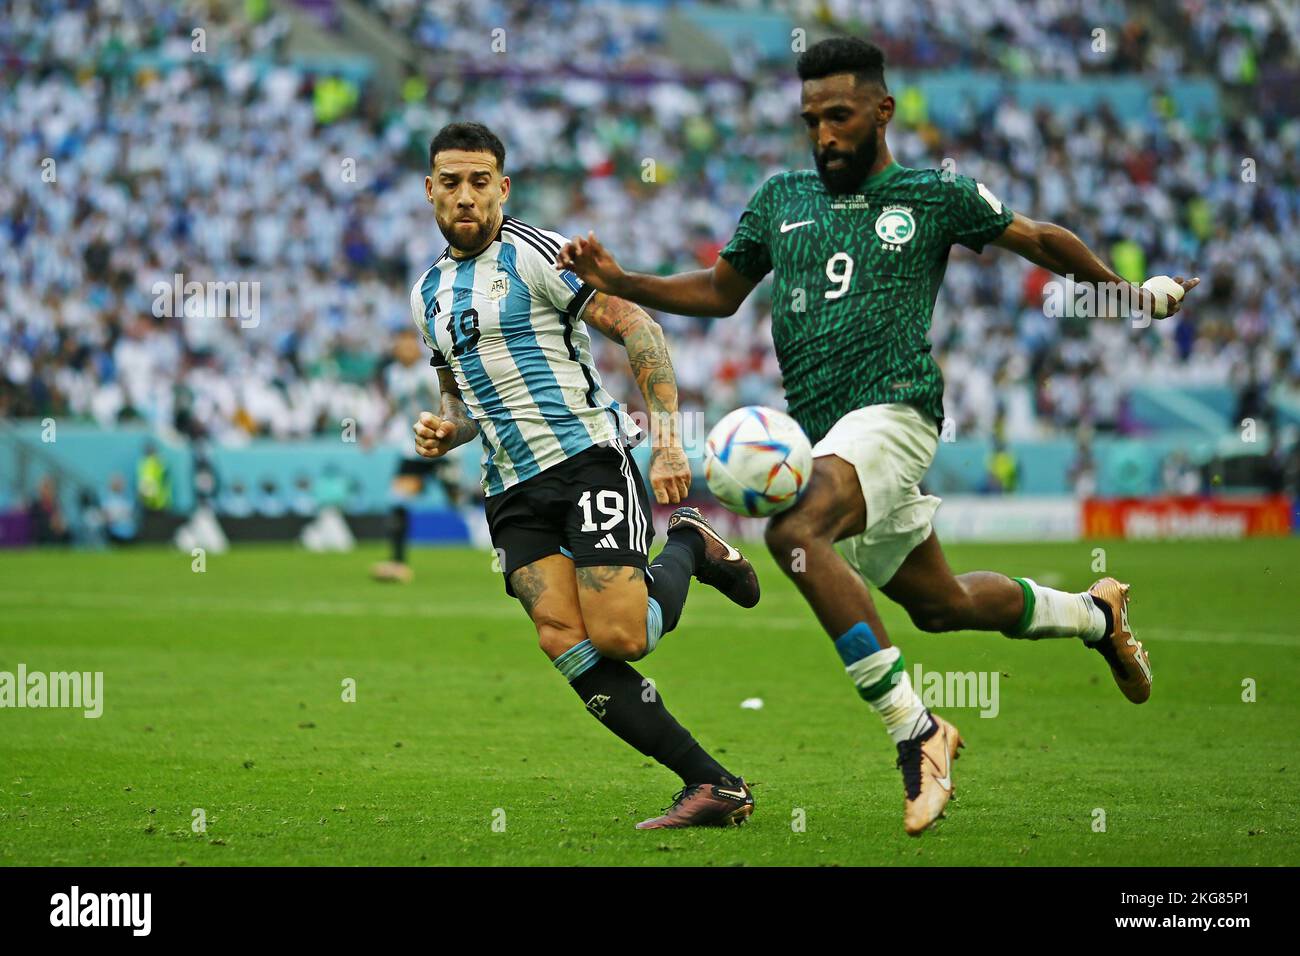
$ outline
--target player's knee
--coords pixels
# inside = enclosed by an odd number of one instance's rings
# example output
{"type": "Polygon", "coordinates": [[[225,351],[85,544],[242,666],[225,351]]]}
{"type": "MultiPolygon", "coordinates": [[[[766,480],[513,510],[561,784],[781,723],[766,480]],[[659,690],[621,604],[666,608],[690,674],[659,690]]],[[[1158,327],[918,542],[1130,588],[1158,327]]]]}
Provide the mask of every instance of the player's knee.
{"type": "Polygon", "coordinates": [[[799,542],[805,540],[799,533],[797,527],[789,522],[783,522],[773,519],[768,525],[764,534],[765,542],[769,551],[778,564],[787,574],[791,572],[794,557],[802,546],[799,542]]]}
{"type": "Polygon", "coordinates": [[[639,627],[620,622],[610,621],[589,629],[589,638],[601,655],[616,660],[636,660],[645,655],[647,644],[647,637],[643,621],[639,627]]]}
{"type": "Polygon", "coordinates": [[[542,619],[534,622],[537,630],[539,646],[550,660],[554,660],[587,638],[582,627],[570,622],[552,619],[542,619]]]}
{"type": "Polygon", "coordinates": [[[815,514],[801,514],[787,513],[771,520],[765,531],[765,542],[770,552],[782,568],[788,571],[794,557],[814,544],[823,543],[833,540],[828,530],[823,527],[819,516],[815,514]]]}
{"type": "Polygon", "coordinates": [[[908,614],[914,624],[919,630],[929,633],[941,633],[964,629],[967,615],[959,597],[949,599],[924,602],[907,607],[908,614]]]}

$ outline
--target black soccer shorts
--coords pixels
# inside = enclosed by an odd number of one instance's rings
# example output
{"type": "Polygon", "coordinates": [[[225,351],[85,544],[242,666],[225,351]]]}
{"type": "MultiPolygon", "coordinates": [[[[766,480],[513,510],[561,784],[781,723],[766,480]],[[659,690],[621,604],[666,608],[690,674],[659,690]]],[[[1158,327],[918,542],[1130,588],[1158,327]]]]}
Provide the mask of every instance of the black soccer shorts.
{"type": "Polygon", "coordinates": [[[422,486],[425,478],[434,478],[444,480],[443,473],[450,470],[454,464],[451,459],[444,457],[433,459],[418,456],[400,459],[394,477],[414,477],[420,479],[422,486]]]}
{"type": "Polygon", "coordinates": [[[515,597],[509,578],[515,570],[548,556],[560,553],[572,559],[575,567],[628,566],[646,570],[649,548],[654,536],[648,492],[637,467],[626,449],[617,444],[593,446],[574,457],[485,500],[486,517],[508,594],[515,597]]]}
{"type": "Polygon", "coordinates": [[[422,478],[433,475],[444,462],[442,459],[430,459],[422,457],[404,457],[399,462],[396,476],[413,476],[422,478]]]}

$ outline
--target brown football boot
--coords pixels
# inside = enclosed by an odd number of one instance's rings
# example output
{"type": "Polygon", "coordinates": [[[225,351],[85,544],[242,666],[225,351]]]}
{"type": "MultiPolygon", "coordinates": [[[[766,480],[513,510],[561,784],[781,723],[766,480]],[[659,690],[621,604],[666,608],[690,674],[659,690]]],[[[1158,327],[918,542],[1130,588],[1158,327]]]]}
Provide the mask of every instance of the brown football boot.
{"type": "Polygon", "coordinates": [[[1112,627],[1106,637],[1089,645],[1099,651],[1108,664],[1117,685],[1129,701],[1139,704],[1149,699],[1151,693],[1152,673],[1149,657],[1141,642],[1137,641],[1129,625],[1128,610],[1130,585],[1121,583],[1114,578],[1106,577],[1093,584],[1087,593],[1107,606],[1112,627]]]}
{"type": "Polygon", "coordinates": [[[716,784],[698,784],[685,787],[675,795],[673,804],[661,816],[636,823],[636,829],[682,828],[696,826],[728,827],[742,825],[754,811],[754,801],[751,791],[743,779],[737,778],[735,787],[716,784]]]}
{"type": "Polygon", "coordinates": [[[697,509],[684,506],[679,508],[670,516],[667,528],[669,534],[680,528],[691,528],[700,534],[705,544],[705,558],[695,570],[695,577],[702,583],[715,588],[735,603],[745,608],[752,608],[759,602],[760,592],[757,576],[751,564],[740,552],[721,537],[697,509]]]}
{"type": "Polygon", "coordinates": [[[940,817],[954,792],[951,769],[960,748],[965,746],[956,728],[938,715],[931,714],[935,727],[927,736],[904,741],[897,745],[899,754],[896,765],[902,770],[905,791],[904,824],[906,832],[912,836],[918,836],[940,817]]]}
{"type": "Polygon", "coordinates": [[[413,578],[413,571],[408,565],[392,561],[380,561],[371,566],[371,575],[374,580],[387,582],[410,583],[413,578]]]}

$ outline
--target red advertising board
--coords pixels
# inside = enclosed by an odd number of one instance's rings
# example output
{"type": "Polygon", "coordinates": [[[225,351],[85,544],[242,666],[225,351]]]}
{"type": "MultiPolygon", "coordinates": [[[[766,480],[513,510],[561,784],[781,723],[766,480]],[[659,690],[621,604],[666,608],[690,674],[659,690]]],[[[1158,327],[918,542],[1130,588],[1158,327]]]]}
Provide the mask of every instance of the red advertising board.
{"type": "Polygon", "coordinates": [[[1282,494],[1232,497],[1164,497],[1109,499],[1088,499],[1083,502],[1083,535],[1088,538],[1154,539],[1159,538],[1238,538],[1258,536],[1285,536],[1291,533],[1292,502],[1282,494]]]}

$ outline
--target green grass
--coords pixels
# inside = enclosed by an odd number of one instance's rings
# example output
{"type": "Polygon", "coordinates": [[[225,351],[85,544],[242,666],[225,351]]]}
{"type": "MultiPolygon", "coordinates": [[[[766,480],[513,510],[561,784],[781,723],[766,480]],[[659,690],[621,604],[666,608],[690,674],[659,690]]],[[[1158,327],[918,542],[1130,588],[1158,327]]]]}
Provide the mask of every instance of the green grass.
{"type": "MultiPolygon", "coordinates": [[[[922,635],[884,598],[884,619],[909,659],[929,670],[998,671],[1001,712],[985,720],[973,709],[944,708],[969,742],[954,774],[959,796],[938,828],[916,841],[901,832],[901,782],[884,728],[851,689],[832,648],[795,592],[765,558],[759,563],[766,594],[758,610],[740,613],[707,588],[694,588],[682,624],[640,668],[655,679],[670,709],[726,764],[754,784],[758,807],[749,825],[735,830],[636,832],[631,825],[667,805],[677,780],[615,739],[589,716],[537,648],[529,624],[478,551],[416,550],[416,583],[405,588],[371,583],[365,572],[377,549],[344,556],[310,555],[286,548],[245,548],[209,559],[205,573],[192,573],[189,556],[155,549],[113,554],[9,553],[0,555],[0,671],[103,671],[106,704],[98,721],[69,710],[0,709],[0,864],[144,865],[357,864],[1238,865],[1299,863],[1295,742],[1300,716],[1300,640],[1295,623],[1300,544],[1285,539],[1242,543],[1105,543],[1110,571],[1134,582],[1133,626],[1150,649],[1157,679],[1152,701],[1138,708],[1123,701],[1099,658],[1073,641],[1014,642],[992,634],[922,635]],[[1257,703],[1242,702],[1244,678],[1257,681],[1257,703]],[[343,679],[356,679],[356,703],[341,701],[343,679]],[[206,834],[190,828],[195,807],[206,811],[206,834]],[[1106,811],[1106,832],[1093,832],[1093,808],[1106,811]],[[795,807],[807,817],[804,833],[791,828],[795,807]],[[739,708],[749,696],[766,701],[760,711],[739,708]],[[498,807],[506,815],[504,833],[491,827],[498,807]]],[[[1091,581],[1092,544],[950,548],[955,568],[991,567],[1074,588],[1091,581]]]]}

